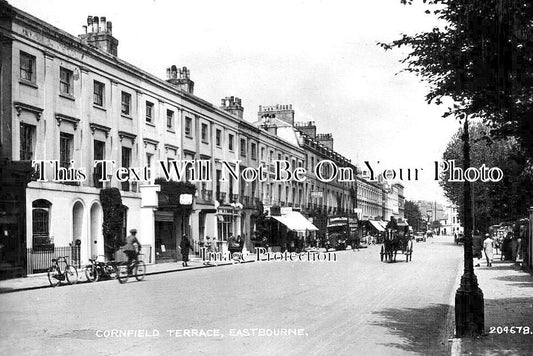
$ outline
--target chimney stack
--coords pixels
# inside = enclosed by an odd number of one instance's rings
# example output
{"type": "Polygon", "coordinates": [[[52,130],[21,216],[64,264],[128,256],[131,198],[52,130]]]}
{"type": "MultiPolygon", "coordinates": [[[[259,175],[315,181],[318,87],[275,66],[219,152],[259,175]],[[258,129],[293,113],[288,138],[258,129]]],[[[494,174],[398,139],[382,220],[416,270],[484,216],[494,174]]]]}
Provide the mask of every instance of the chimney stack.
{"type": "Polygon", "coordinates": [[[167,79],[166,81],[179,89],[194,95],[194,82],[190,78],[190,70],[185,67],[179,68],[175,65],[173,65],[169,68],[167,68],[167,79]]]}
{"type": "Polygon", "coordinates": [[[309,121],[305,122],[296,122],[294,126],[299,131],[313,139],[317,138],[316,137],[316,134],[317,128],[314,121],[309,121]]]}
{"type": "Polygon", "coordinates": [[[327,133],[325,134],[317,134],[316,136],[316,140],[325,146],[332,150],[333,150],[333,138],[331,133],[327,133]]]}
{"type": "Polygon", "coordinates": [[[85,43],[89,45],[100,49],[115,56],[117,56],[118,40],[112,36],[112,25],[111,21],[107,21],[106,17],[88,16],[87,19],[87,25],[83,27],[83,31],[79,38],[85,43]]]}
{"type": "Polygon", "coordinates": [[[243,118],[243,113],[244,109],[242,106],[242,102],[240,98],[232,96],[228,97],[226,97],[222,99],[221,100],[221,109],[226,111],[236,116],[241,119],[243,118]]]}
{"type": "Polygon", "coordinates": [[[284,105],[277,104],[270,106],[265,106],[261,105],[259,106],[258,117],[260,119],[266,115],[269,116],[275,115],[273,116],[277,118],[293,126],[294,126],[294,121],[295,113],[292,108],[292,104],[284,105]]]}

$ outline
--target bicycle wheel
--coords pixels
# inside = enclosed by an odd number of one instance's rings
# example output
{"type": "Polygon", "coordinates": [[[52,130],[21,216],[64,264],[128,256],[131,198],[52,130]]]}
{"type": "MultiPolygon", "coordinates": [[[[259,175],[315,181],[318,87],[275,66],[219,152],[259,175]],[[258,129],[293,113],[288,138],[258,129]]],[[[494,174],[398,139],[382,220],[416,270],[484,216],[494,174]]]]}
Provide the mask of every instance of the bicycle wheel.
{"type": "Polygon", "coordinates": [[[85,275],[88,281],[91,282],[97,282],[99,279],[100,275],[97,267],[93,264],[86,266],[85,271],[85,275]]]}
{"type": "Polygon", "coordinates": [[[129,277],[127,269],[128,270],[127,266],[123,265],[121,266],[116,266],[117,270],[117,280],[122,284],[126,283],[129,277]]]}
{"type": "Polygon", "coordinates": [[[50,267],[48,271],[48,280],[52,287],[55,287],[59,285],[61,281],[60,279],[61,274],[59,270],[55,267],[50,267]]]}
{"type": "Polygon", "coordinates": [[[73,285],[71,284],[76,284],[78,281],[78,273],[77,269],[73,266],[71,265],[67,265],[65,272],[66,279],[68,284],[73,285]]]}
{"type": "Polygon", "coordinates": [[[134,274],[137,281],[141,281],[144,279],[146,271],[146,266],[144,262],[142,261],[137,261],[134,268],[134,274]]]}

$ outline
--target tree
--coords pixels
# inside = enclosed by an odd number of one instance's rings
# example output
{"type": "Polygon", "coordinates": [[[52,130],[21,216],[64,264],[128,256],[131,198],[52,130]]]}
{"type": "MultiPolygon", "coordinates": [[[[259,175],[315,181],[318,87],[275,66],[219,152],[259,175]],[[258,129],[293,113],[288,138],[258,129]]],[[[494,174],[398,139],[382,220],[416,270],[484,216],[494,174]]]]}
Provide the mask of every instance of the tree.
{"type": "Polygon", "coordinates": [[[102,205],[103,213],[103,217],[102,230],[104,238],[104,246],[106,257],[111,258],[114,252],[116,252],[120,247],[123,239],[125,238],[123,228],[124,230],[124,213],[126,208],[122,203],[120,191],[116,188],[108,188],[100,190],[100,201],[102,205]]]}
{"type": "MultiPolygon", "coordinates": [[[[405,46],[412,49],[402,61],[407,66],[405,70],[416,74],[429,84],[429,91],[426,97],[428,103],[442,104],[450,97],[453,103],[445,112],[443,116],[452,115],[461,120],[470,117],[479,117],[490,131],[490,136],[499,138],[513,136],[524,149],[528,159],[533,157],[533,102],[533,3],[529,0],[421,0],[428,5],[427,15],[436,16],[438,26],[429,31],[411,35],[403,35],[400,39],[387,44],[379,43],[384,49],[398,48],[405,46]]],[[[401,0],[401,2],[411,4],[413,0],[401,0]]]]}
{"type": "Polygon", "coordinates": [[[256,210],[252,215],[255,219],[255,236],[253,236],[255,239],[260,241],[264,237],[269,235],[269,227],[268,216],[264,209],[264,206],[261,200],[259,200],[256,210]]]}
{"type": "Polygon", "coordinates": [[[437,230],[441,228],[442,226],[442,225],[439,220],[435,220],[431,223],[431,227],[433,230],[437,230]]]}
{"type": "MultiPolygon", "coordinates": [[[[474,207],[473,212],[475,225],[475,229],[486,231],[490,225],[497,224],[504,221],[515,220],[526,213],[528,208],[533,200],[533,181],[530,175],[523,173],[527,165],[527,160],[516,139],[502,139],[494,141],[487,139],[486,128],[479,123],[470,127],[471,142],[471,167],[479,167],[483,164],[489,167],[499,167],[503,172],[503,179],[498,182],[472,182],[474,207]]],[[[441,178],[440,183],[444,190],[445,196],[459,208],[459,216],[462,220],[464,210],[463,197],[463,183],[449,182],[449,174],[445,173],[441,178]]],[[[459,129],[450,141],[443,155],[443,160],[454,160],[457,167],[462,166],[462,142],[461,137],[463,129],[459,129]]]]}
{"type": "Polygon", "coordinates": [[[424,227],[422,219],[422,215],[418,205],[411,201],[406,200],[404,206],[404,214],[408,224],[412,227],[414,231],[421,231],[424,227]]]}

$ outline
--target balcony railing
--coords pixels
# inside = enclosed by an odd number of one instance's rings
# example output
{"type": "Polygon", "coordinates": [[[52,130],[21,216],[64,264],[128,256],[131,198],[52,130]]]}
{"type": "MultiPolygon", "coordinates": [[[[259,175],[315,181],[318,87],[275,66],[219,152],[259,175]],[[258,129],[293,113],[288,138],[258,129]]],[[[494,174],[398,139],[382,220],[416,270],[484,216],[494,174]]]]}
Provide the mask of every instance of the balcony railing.
{"type": "Polygon", "coordinates": [[[220,204],[221,202],[221,204],[225,202],[226,196],[226,192],[217,192],[217,199],[216,199],[220,204]]]}

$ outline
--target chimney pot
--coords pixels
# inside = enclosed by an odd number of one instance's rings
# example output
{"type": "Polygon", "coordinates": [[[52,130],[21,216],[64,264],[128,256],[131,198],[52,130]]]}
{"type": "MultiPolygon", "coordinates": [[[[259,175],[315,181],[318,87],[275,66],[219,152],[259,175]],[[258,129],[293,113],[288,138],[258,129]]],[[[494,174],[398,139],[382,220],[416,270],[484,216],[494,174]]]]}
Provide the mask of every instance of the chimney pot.
{"type": "Polygon", "coordinates": [[[112,34],[112,23],[113,22],[109,21],[107,23],[107,32],[110,34],[112,34]]]}
{"type": "Polygon", "coordinates": [[[87,34],[87,25],[83,25],[82,28],[82,33],[87,34]]]}
{"type": "Polygon", "coordinates": [[[104,16],[102,17],[100,17],[100,21],[99,32],[106,32],[106,17],[104,16]]]}
{"type": "Polygon", "coordinates": [[[98,16],[93,16],[93,20],[91,32],[94,33],[98,32],[99,22],[99,20],[98,16]]]}
{"type": "Polygon", "coordinates": [[[92,16],[88,16],[87,19],[87,24],[88,26],[92,26],[93,21],[92,16]]]}

